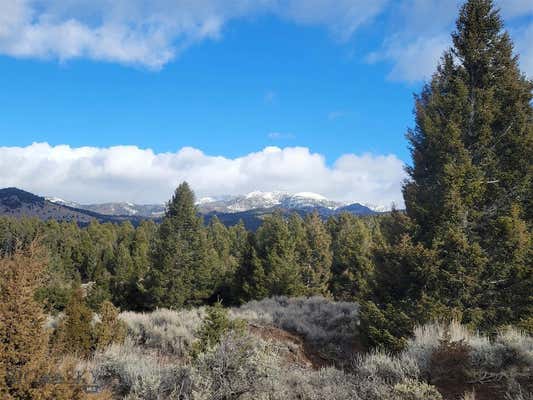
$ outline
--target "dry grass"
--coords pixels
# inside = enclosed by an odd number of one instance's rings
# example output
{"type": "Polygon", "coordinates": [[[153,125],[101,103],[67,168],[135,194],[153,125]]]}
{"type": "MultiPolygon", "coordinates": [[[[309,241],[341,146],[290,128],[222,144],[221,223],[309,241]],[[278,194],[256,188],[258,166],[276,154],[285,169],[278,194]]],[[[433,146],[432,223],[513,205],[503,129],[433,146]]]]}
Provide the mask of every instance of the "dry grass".
{"type": "Polygon", "coordinates": [[[186,356],[190,350],[193,342],[195,341],[195,333],[198,329],[205,314],[204,308],[197,308],[199,309],[174,311],[166,309],[159,309],[151,313],[143,313],[125,312],[120,314],[120,319],[126,323],[129,338],[135,343],[144,347],[158,350],[166,354],[170,354],[182,357],[186,356]]]}
{"type": "MultiPolygon", "coordinates": [[[[501,332],[494,340],[470,331],[456,323],[450,325],[432,324],[417,328],[405,351],[395,356],[380,352],[372,352],[355,357],[351,369],[344,371],[332,367],[316,369],[301,364],[287,362],[275,338],[228,334],[216,345],[194,359],[187,356],[205,313],[203,309],[178,311],[162,310],[147,314],[123,313],[120,318],[128,325],[128,338],[124,344],[112,346],[98,353],[88,366],[98,386],[112,388],[116,398],[131,400],[160,400],[164,399],[191,400],[235,399],[246,400],[443,400],[436,388],[427,382],[426,377],[430,371],[432,357],[445,339],[452,343],[466,343],[470,349],[468,356],[470,372],[473,379],[486,377],[495,370],[504,384],[509,384],[508,400],[532,400],[523,387],[515,386],[524,381],[533,366],[533,343],[531,337],[512,329],[501,332]]],[[[277,298],[253,303],[230,311],[233,318],[243,318],[256,323],[272,325],[299,333],[305,340],[346,339],[354,336],[346,329],[334,330],[349,319],[357,319],[357,307],[349,303],[332,303],[320,298],[294,299],[277,298]]]]}
{"type": "Polygon", "coordinates": [[[276,327],[300,334],[307,340],[311,342],[342,342],[354,340],[357,336],[359,317],[359,307],[357,303],[339,302],[333,302],[322,297],[298,298],[289,298],[281,296],[259,301],[253,301],[237,309],[232,309],[232,315],[251,321],[267,324],[272,324],[276,327]]]}

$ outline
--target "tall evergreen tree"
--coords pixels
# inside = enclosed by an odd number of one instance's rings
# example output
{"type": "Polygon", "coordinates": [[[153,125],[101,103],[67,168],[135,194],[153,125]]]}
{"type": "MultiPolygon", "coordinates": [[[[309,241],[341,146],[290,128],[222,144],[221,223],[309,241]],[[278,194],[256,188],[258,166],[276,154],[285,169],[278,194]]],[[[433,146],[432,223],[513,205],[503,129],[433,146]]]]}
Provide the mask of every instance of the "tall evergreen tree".
{"type": "Polygon", "coordinates": [[[513,277],[522,276],[531,266],[531,257],[523,257],[528,248],[515,249],[513,260],[504,260],[501,243],[512,241],[514,246],[527,246],[530,242],[532,215],[531,211],[533,135],[532,83],[521,74],[509,35],[503,31],[503,24],[492,0],[468,0],[460,10],[456,32],[452,35],[453,47],[445,53],[436,73],[416,99],[416,126],[408,135],[414,164],[407,169],[411,180],[403,187],[407,212],[416,224],[416,239],[436,250],[439,260],[438,283],[433,295],[451,309],[466,311],[464,318],[474,324],[494,325],[519,320],[521,311],[498,317],[493,311],[483,314],[482,309],[495,309],[508,297],[513,277]],[[520,234],[509,232],[509,217],[514,221],[515,229],[523,229],[520,234]]]}
{"type": "Polygon", "coordinates": [[[269,295],[291,295],[295,296],[304,294],[305,288],[301,278],[301,267],[298,262],[298,255],[296,251],[296,242],[292,236],[288,223],[280,213],[277,212],[266,217],[262,225],[257,232],[257,242],[258,254],[261,259],[266,281],[269,295]]]}
{"type": "Polygon", "coordinates": [[[65,314],[64,319],[58,329],[58,342],[59,347],[63,352],[72,353],[82,357],[88,357],[93,349],[93,329],[92,327],[93,313],[86,303],[86,295],[81,287],[76,287],[73,292],[65,310],[65,314]]]}
{"type": "Polygon", "coordinates": [[[254,232],[249,232],[239,267],[236,272],[235,277],[233,293],[234,301],[238,304],[242,304],[252,300],[259,300],[268,296],[269,294],[268,284],[263,264],[256,251],[256,244],[254,232]]]}
{"type": "Polygon", "coordinates": [[[368,295],[373,274],[374,268],[372,261],[372,240],[369,229],[361,219],[355,216],[348,214],[343,214],[338,217],[331,219],[329,222],[332,238],[333,260],[332,268],[331,291],[334,297],[338,299],[347,301],[362,300],[368,295]]]}
{"type": "Polygon", "coordinates": [[[23,251],[17,248],[12,256],[3,255],[0,259],[0,370],[4,375],[3,382],[0,380],[0,393],[7,393],[6,399],[32,399],[37,393],[36,387],[46,371],[48,351],[48,335],[44,328],[45,318],[41,305],[36,302],[34,298],[35,292],[41,283],[45,264],[42,252],[38,247],[31,246],[29,250],[23,251]]]}
{"type": "Polygon", "coordinates": [[[332,262],[333,256],[331,246],[331,236],[317,211],[307,215],[305,219],[306,248],[305,261],[303,267],[303,280],[306,286],[306,291],[308,295],[315,295],[330,296],[329,285],[332,274],[332,262]]]}
{"type": "Polygon", "coordinates": [[[195,204],[194,195],[188,184],[184,182],[179,185],[167,206],[166,214],[160,226],[156,240],[153,261],[147,284],[153,307],[180,307],[186,304],[197,304],[208,299],[214,291],[214,267],[213,250],[209,243],[202,219],[198,214],[195,204]]]}

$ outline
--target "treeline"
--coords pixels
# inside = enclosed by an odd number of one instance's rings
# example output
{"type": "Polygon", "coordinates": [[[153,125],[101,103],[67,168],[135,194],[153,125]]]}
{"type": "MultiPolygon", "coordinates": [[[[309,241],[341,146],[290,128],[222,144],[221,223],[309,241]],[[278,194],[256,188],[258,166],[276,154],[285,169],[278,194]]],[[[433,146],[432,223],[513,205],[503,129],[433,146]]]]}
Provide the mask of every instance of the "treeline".
{"type": "Polygon", "coordinates": [[[277,295],[298,296],[320,295],[343,300],[362,300],[370,294],[375,273],[375,250],[389,242],[388,226],[403,214],[396,211],[389,215],[360,218],[347,213],[324,221],[316,212],[303,217],[297,214],[286,217],[277,213],[265,217],[263,224],[256,232],[247,231],[242,224],[226,227],[215,216],[206,226],[196,210],[193,191],[184,183],[178,187],[168,206],[167,213],[160,226],[148,220],[136,227],[127,222],[120,225],[108,223],[102,224],[95,221],[86,227],[80,227],[74,223],[0,217],[0,244],[2,253],[10,253],[18,246],[24,246],[37,240],[48,250],[49,258],[46,282],[38,294],[50,312],[63,311],[74,288],[82,285],[87,288],[87,302],[96,311],[108,299],[123,310],[149,310],[161,307],[176,308],[221,302],[227,305],[238,305],[248,301],[277,295]]]}

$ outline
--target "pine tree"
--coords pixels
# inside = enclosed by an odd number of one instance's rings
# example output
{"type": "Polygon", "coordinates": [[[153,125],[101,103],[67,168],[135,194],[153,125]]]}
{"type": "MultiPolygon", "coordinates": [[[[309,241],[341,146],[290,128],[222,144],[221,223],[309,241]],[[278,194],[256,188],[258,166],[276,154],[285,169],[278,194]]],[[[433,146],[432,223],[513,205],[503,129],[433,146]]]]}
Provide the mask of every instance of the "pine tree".
{"type": "Polygon", "coordinates": [[[314,212],[307,215],[305,220],[306,246],[307,250],[303,272],[304,281],[307,289],[306,291],[308,295],[316,295],[329,296],[329,285],[332,274],[332,262],[333,256],[331,248],[331,237],[318,213],[314,212]]]}
{"type": "Polygon", "coordinates": [[[517,57],[513,55],[513,45],[491,0],[468,0],[461,9],[453,39],[453,48],[445,53],[436,73],[416,99],[416,127],[408,133],[414,165],[407,169],[411,179],[404,187],[404,196],[408,213],[416,225],[416,239],[437,252],[439,263],[437,280],[440,284],[432,295],[451,309],[467,310],[463,318],[474,325],[483,324],[482,320],[486,317],[485,326],[516,321],[521,318],[520,312],[497,316],[494,309],[482,311],[504,303],[515,276],[522,275],[532,267],[531,260],[524,257],[531,235],[531,220],[533,132],[532,83],[520,73],[517,57]],[[516,257],[509,261],[503,260],[501,244],[508,240],[523,247],[515,251],[516,257]],[[504,228],[510,218],[514,221],[515,229],[523,229],[521,234],[513,234],[504,228]]]}
{"type": "Polygon", "coordinates": [[[82,288],[79,287],[74,289],[69,302],[65,310],[64,319],[59,326],[57,334],[58,340],[58,345],[61,351],[74,354],[83,357],[88,357],[93,349],[93,326],[92,328],[93,312],[87,305],[85,299],[85,294],[82,288]]]}
{"type": "Polygon", "coordinates": [[[126,327],[123,321],[119,320],[119,310],[110,302],[107,301],[102,303],[99,315],[101,320],[96,324],[95,329],[96,348],[102,349],[114,343],[120,343],[124,341],[126,334],[126,327]]]}
{"type": "Polygon", "coordinates": [[[332,237],[333,261],[332,268],[331,291],[333,295],[336,299],[347,301],[362,300],[368,295],[370,288],[374,267],[372,261],[372,242],[369,229],[360,218],[347,214],[343,214],[337,218],[330,220],[330,228],[332,237]]]}
{"type": "MultiPolygon", "coordinates": [[[[43,273],[46,267],[45,250],[34,241],[23,248],[15,246],[11,255],[2,254],[0,258],[0,399],[5,400],[82,400],[88,398],[74,374],[75,365],[67,365],[60,367],[57,358],[61,356],[50,352],[48,345],[49,334],[45,327],[45,317],[41,305],[35,301],[35,294],[43,279],[43,273]]],[[[94,398],[107,398],[103,395],[94,398]]]]}
{"type": "Polygon", "coordinates": [[[212,248],[209,243],[202,219],[197,213],[193,193],[187,183],[182,183],[176,190],[172,198],[168,204],[165,216],[160,226],[156,240],[154,256],[151,270],[148,277],[148,289],[151,299],[152,307],[180,307],[186,304],[197,304],[207,300],[213,294],[216,284],[214,277],[215,261],[212,248]]]}
{"type": "Polygon", "coordinates": [[[117,246],[115,256],[113,262],[113,274],[111,281],[113,301],[119,306],[124,308],[129,307],[130,302],[134,301],[134,297],[135,293],[137,276],[133,259],[132,258],[129,249],[125,243],[121,243],[117,246]]]}
{"type": "Polygon", "coordinates": [[[248,241],[248,232],[242,220],[240,220],[239,223],[229,228],[229,232],[231,243],[230,248],[231,254],[237,261],[237,265],[238,265],[245,251],[248,241]]]}
{"type": "Polygon", "coordinates": [[[269,296],[276,295],[283,295],[296,296],[304,294],[305,288],[301,278],[302,274],[301,267],[298,263],[298,256],[295,248],[296,244],[291,234],[288,223],[280,213],[277,212],[266,217],[262,225],[257,232],[257,242],[258,254],[261,259],[265,275],[269,296]]]}
{"type": "Polygon", "coordinates": [[[239,261],[232,253],[232,239],[229,231],[227,227],[221,223],[218,217],[214,216],[210,221],[207,231],[209,244],[216,267],[213,272],[213,282],[216,289],[215,296],[225,301],[230,301],[232,281],[239,261]]]}
{"type": "Polygon", "coordinates": [[[134,274],[128,285],[128,294],[127,305],[123,305],[123,309],[138,311],[143,310],[147,308],[147,297],[145,283],[146,276],[151,267],[151,254],[152,246],[157,229],[157,227],[153,221],[144,221],[135,231],[132,245],[131,254],[133,262],[134,274]]]}
{"type": "Polygon", "coordinates": [[[233,292],[233,296],[237,304],[242,304],[252,300],[259,300],[269,296],[268,284],[262,262],[257,253],[256,246],[255,236],[253,232],[249,232],[246,244],[242,256],[240,265],[236,272],[233,292]]]}
{"type": "Polygon", "coordinates": [[[0,260],[0,368],[5,375],[3,391],[8,393],[14,399],[32,399],[35,393],[35,387],[46,371],[48,351],[48,335],[44,328],[45,317],[41,306],[34,299],[35,292],[41,283],[45,266],[45,261],[41,249],[31,244],[28,250],[15,249],[14,254],[10,256],[3,256],[0,260]]]}
{"type": "Polygon", "coordinates": [[[228,310],[224,308],[220,302],[217,302],[212,306],[207,307],[205,317],[202,324],[196,333],[198,340],[194,343],[193,350],[193,355],[197,356],[201,353],[210,350],[220,342],[224,335],[226,335],[230,332],[234,332],[241,335],[243,334],[247,325],[245,320],[237,319],[230,319],[228,310]]]}

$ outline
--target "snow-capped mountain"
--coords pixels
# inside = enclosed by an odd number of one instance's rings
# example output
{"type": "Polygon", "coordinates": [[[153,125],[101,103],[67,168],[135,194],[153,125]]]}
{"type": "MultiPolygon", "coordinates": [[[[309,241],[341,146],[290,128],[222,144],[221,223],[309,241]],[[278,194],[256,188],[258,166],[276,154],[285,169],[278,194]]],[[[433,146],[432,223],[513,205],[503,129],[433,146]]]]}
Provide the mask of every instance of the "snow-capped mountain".
{"type": "MultiPolygon", "coordinates": [[[[281,209],[292,211],[305,211],[317,210],[324,215],[331,215],[342,211],[367,215],[376,212],[383,212],[388,211],[387,207],[356,203],[344,203],[331,200],[319,194],[310,192],[302,192],[294,194],[278,191],[265,192],[261,191],[254,191],[244,195],[213,197],[202,197],[196,203],[201,214],[235,214],[258,210],[281,209]]],[[[107,215],[116,215],[154,218],[161,217],[165,211],[165,204],[142,205],[125,202],[94,204],[81,204],[50,196],[47,200],[54,203],[107,215]]]]}
{"type": "Polygon", "coordinates": [[[81,204],[70,201],[66,201],[60,198],[54,197],[48,197],[45,199],[51,202],[57,204],[90,211],[105,215],[136,216],[141,217],[156,218],[162,216],[165,210],[165,206],[161,204],[149,205],[141,205],[128,202],[105,203],[97,204],[81,204]]]}
{"type": "Polygon", "coordinates": [[[46,200],[52,203],[71,207],[75,208],[79,208],[79,204],[75,202],[69,201],[64,200],[58,197],[45,197],[46,200]]]}
{"type": "Polygon", "coordinates": [[[223,198],[213,199],[210,202],[203,199],[197,203],[202,212],[221,212],[232,213],[251,211],[249,210],[276,208],[293,209],[328,208],[326,209],[335,210],[345,205],[343,203],[332,201],[319,194],[308,192],[303,192],[295,194],[276,191],[270,192],[254,191],[245,195],[235,196],[227,196],[223,198]]]}
{"type": "Polygon", "coordinates": [[[373,211],[380,213],[391,211],[391,206],[379,205],[377,205],[369,203],[360,203],[364,206],[372,210],[373,211]]]}

